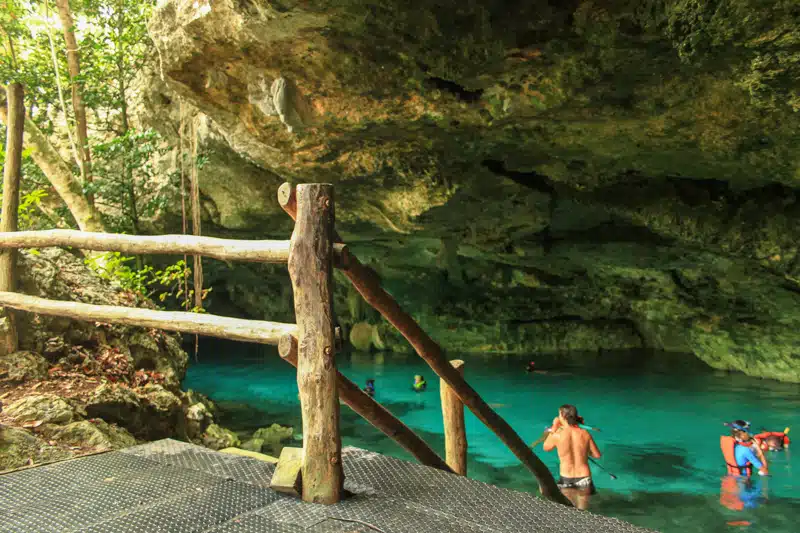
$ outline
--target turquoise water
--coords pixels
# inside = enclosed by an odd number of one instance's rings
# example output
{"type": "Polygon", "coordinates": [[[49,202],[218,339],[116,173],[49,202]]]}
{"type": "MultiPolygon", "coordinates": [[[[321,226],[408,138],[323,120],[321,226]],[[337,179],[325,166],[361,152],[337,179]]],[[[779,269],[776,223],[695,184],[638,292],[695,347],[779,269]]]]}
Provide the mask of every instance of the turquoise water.
{"type": "MultiPolygon", "coordinates": [[[[589,424],[603,430],[593,435],[603,454],[602,463],[616,480],[594,466],[593,473],[599,493],[592,498],[589,510],[666,532],[736,531],[784,533],[795,532],[800,513],[800,465],[792,465],[791,451],[768,453],[772,477],[756,479],[753,486],[736,489],[746,508],[732,511],[720,504],[721,478],[724,471],[718,437],[725,432],[721,422],[743,417],[756,427],[779,431],[790,425],[800,435],[800,386],[725,374],[648,373],[554,372],[530,375],[523,371],[526,360],[514,357],[466,355],[466,378],[529,443],[537,439],[562,403],[574,403],[589,424]]],[[[191,366],[184,386],[200,391],[220,403],[228,417],[222,423],[245,431],[276,422],[294,426],[297,432],[302,431],[294,370],[269,347],[207,341],[201,350],[199,361],[191,366]]],[[[394,354],[342,354],[338,362],[341,372],[360,385],[369,377],[376,379],[377,399],[419,433],[437,450],[443,453],[442,423],[439,399],[439,381],[416,355],[394,354]],[[426,376],[429,389],[421,395],[410,390],[414,373],[426,376]]],[[[536,491],[534,479],[496,437],[468,412],[466,421],[470,459],[468,476],[507,488],[536,491]]],[[[344,406],[342,413],[343,444],[358,446],[408,460],[409,455],[344,406]]],[[[558,470],[556,452],[544,453],[540,445],[536,451],[555,474],[558,470]]]]}

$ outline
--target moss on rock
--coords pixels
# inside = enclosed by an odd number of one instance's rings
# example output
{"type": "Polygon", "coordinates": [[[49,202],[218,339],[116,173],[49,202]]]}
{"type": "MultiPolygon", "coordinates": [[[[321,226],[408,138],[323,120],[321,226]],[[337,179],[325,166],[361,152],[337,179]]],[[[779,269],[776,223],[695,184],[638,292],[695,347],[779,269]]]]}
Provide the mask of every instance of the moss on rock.
{"type": "Polygon", "coordinates": [[[4,413],[19,423],[67,424],[79,419],[80,417],[73,407],[63,399],[57,396],[51,395],[39,395],[24,397],[5,408],[4,413]]]}
{"type": "Polygon", "coordinates": [[[22,381],[43,379],[47,377],[48,363],[41,355],[32,352],[24,351],[19,351],[0,357],[0,378],[5,377],[12,381],[22,381]]]}
{"type": "Polygon", "coordinates": [[[211,424],[206,430],[202,438],[203,445],[214,450],[218,450],[230,447],[239,447],[241,442],[234,432],[215,424],[211,424]]]}
{"type": "Polygon", "coordinates": [[[69,456],[67,452],[55,448],[25,430],[0,425],[0,471],[17,468],[31,464],[45,461],[63,459],[69,456]]]}
{"type": "Polygon", "coordinates": [[[74,422],[65,426],[54,433],[52,438],[69,445],[85,447],[87,446],[102,449],[119,449],[135,445],[137,440],[126,430],[98,419],[74,422]]]}

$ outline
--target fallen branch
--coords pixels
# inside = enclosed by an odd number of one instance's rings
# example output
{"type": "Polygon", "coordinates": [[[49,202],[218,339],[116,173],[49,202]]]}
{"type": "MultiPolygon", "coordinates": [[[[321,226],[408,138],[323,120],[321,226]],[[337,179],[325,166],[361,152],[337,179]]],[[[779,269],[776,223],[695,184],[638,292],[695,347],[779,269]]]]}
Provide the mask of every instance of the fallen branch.
{"type": "Polygon", "coordinates": [[[199,313],[163,311],[107,305],[97,305],[64,301],[50,300],[23,294],[8,292],[0,292],[0,305],[18,310],[54,316],[60,316],[80,320],[144,327],[201,335],[240,341],[277,345],[281,337],[286,334],[297,335],[297,326],[292,324],[231,318],[199,313]]]}

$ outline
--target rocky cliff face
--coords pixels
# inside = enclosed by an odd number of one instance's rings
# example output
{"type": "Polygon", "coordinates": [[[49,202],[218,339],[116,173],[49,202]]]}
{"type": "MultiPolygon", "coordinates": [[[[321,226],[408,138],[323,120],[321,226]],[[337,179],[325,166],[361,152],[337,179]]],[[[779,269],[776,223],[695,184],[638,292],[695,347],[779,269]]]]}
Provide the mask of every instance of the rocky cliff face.
{"type": "MultiPolygon", "coordinates": [[[[0,471],[86,453],[130,446],[139,441],[173,437],[219,448],[234,445],[239,441],[232,433],[214,424],[215,405],[206,398],[191,391],[185,392],[179,389],[188,365],[188,355],[181,349],[179,336],[155,330],[81,321],[20,312],[16,314],[21,351],[0,354],[0,471]]],[[[63,250],[51,248],[19,254],[20,292],[46,298],[104,305],[154,307],[149,300],[113,285],[85,266],[83,259],[63,250]]],[[[6,330],[0,327],[0,338],[6,330]]]]}
{"type": "MultiPolygon", "coordinates": [[[[141,118],[172,136],[182,116],[198,120],[208,161],[200,175],[208,233],[286,237],[291,227],[273,198],[280,181],[335,183],[338,227],[360,256],[374,261],[389,288],[448,349],[549,353],[557,363],[572,353],[645,348],[694,354],[711,367],[800,382],[800,150],[800,8],[791,0],[530,1],[526,2],[465,1],[171,0],[161,5],[150,25],[156,46],[155,71],[143,94],[141,118]]],[[[248,270],[210,276],[248,313],[272,317],[290,312],[290,304],[274,305],[276,289],[259,288],[260,271],[248,270]]],[[[342,292],[338,304],[343,321],[370,319],[353,298],[342,292]]]]}

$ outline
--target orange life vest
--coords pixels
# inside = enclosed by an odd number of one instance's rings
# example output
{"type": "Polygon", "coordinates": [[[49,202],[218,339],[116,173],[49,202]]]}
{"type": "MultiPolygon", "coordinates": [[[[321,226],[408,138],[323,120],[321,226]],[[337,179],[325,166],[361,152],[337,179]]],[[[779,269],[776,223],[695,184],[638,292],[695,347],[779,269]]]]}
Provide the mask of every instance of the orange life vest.
{"type": "Polygon", "coordinates": [[[764,442],[767,438],[772,437],[777,437],[781,438],[783,442],[783,446],[788,446],[790,443],[789,437],[783,432],[764,432],[754,436],[760,447],[764,448],[764,442]]]}
{"type": "Polygon", "coordinates": [[[752,465],[748,462],[746,465],[738,466],[735,456],[735,448],[740,445],[732,436],[720,436],[720,442],[721,450],[727,467],[727,471],[729,475],[737,476],[744,475],[748,477],[752,475],[752,465]]]}

